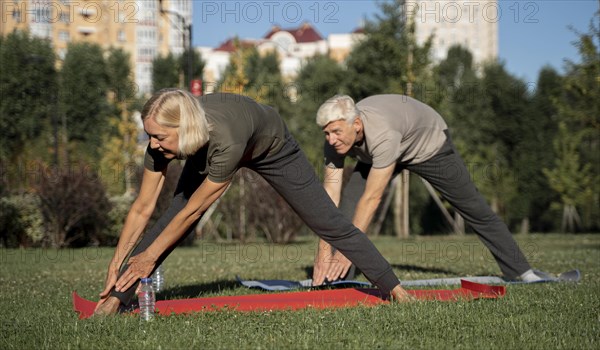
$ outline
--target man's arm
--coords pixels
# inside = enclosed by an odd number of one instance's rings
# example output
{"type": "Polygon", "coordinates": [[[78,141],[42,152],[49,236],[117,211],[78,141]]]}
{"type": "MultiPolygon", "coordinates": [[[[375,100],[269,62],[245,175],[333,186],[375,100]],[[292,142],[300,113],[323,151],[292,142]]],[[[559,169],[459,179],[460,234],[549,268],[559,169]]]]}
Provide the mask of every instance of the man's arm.
{"type": "Polygon", "coordinates": [[[371,222],[383,196],[385,189],[389,183],[393,174],[396,164],[394,163],[384,168],[373,168],[371,169],[367,178],[365,190],[358,202],[354,213],[353,224],[361,230],[361,231],[366,233],[368,227],[371,222]]]}
{"type": "MultiPolygon", "coordinates": [[[[353,222],[355,226],[365,233],[383,196],[384,191],[392,176],[395,168],[395,163],[385,168],[376,169],[372,168],[368,174],[365,190],[356,206],[353,222]]],[[[320,239],[319,246],[319,250],[317,254],[313,276],[313,285],[319,285],[323,283],[326,278],[332,281],[342,278],[346,275],[352,264],[341,252],[337,251],[332,256],[330,245],[320,239]]]]}
{"type": "Polygon", "coordinates": [[[148,276],[154,267],[155,263],[162,253],[175,244],[184,234],[201,216],[224,192],[230,182],[217,183],[206,178],[192,195],[186,205],[171,221],[152,244],[143,252],[136,256],[129,259],[129,267],[118,280],[116,284],[116,291],[122,291],[127,290],[140,278],[148,276]]]}
{"type": "Polygon", "coordinates": [[[326,166],[324,174],[324,188],[336,206],[338,206],[341,198],[342,187],[343,177],[344,168],[334,168],[326,166]]]}

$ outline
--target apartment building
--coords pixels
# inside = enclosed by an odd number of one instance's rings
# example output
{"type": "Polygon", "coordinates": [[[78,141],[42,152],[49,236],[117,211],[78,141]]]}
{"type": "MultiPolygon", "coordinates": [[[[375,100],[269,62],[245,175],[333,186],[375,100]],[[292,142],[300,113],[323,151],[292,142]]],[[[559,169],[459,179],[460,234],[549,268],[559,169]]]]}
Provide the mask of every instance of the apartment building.
{"type": "Polygon", "coordinates": [[[478,64],[498,58],[498,24],[501,14],[501,10],[496,0],[458,1],[444,0],[440,1],[430,0],[407,0],[406,5],[406,13],[409,19],[413,20],[415,24],[415,34],[417,42],[422,45],[430,35],[434,36],[432,48],[432,58],[436,63],[445,58],[449,48],[454,45],[461,45],[469,49],[473,55],[474,63],[478,64]]]}
{"type": "Polygon", "coordinates": [[[0,35],[6,35],[14,30],[28,31],[32,36],[49,39],[60,61],[65,57],[69,43],[83,41],[97,44],[106,49],[111,47],[121,48],[130,54],[135,80],[139,94],[149,93],[152,89],[151,82],[152,61],[157,55],[172,52],[177,55],[183,52],[187,38],[186,27],[192,24],[192,0],[19,0],[2,0],[0,8],[0,35]]]}

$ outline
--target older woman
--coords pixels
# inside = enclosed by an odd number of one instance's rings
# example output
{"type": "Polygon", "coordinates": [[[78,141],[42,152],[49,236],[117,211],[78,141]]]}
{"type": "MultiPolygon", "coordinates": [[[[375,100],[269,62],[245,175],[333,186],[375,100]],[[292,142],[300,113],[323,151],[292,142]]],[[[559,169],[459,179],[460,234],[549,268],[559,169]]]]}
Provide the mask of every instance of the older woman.
{"type": "Polygon", "coordinates": [[[150,276],[153,271],[191,230],[211,204],[223,194],[236,171],[241,167],[249,168],[261,175],[282,196],[313,231],[338,250],[358,267],[370,281],[397,300],[405,300],[409,298],[388,263],[364,234],[351,223],[336,207],[320,184],[314,171],[276,111],[243,96],[231,94],[210,94],[198,100],[185,91],[167,88],[158,92],[147,101],[142,112],[144,128],[150,139],[144,161],[144,172],[139,194],[129,212],[108,270],[105,286],[96,308],[98,314],[116,313],[120,303],[125,304],[132,298],[140,278],[150,276]],[[166,212],[142,238],[137,246],[135,244],[147,225],[164,182],[169,162],[174,158],[186,160],[172,203],[166,212]],[[125,264],[125,259],[131,251],[131,256],[125,264]]]}

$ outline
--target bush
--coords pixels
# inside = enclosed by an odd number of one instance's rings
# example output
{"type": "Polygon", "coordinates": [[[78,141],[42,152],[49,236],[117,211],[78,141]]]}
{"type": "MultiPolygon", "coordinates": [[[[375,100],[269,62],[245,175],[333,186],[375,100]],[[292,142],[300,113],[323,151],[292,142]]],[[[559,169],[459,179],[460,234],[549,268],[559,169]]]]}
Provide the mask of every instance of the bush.
{"type": "Polygon", "coordinates": [[[6,247],[21,247],[39,244],[42,240],[44,235],[43,220],[43,216],[40,210],[39,201],[36,195],[28,194],[27,194],[0,198],[0,226],[1,244],[6,247]]]}
{"type": "Polygon", "coordinates": [[[248,169],[241,169],[235,176],[230,188],[219,204],[218,211],[224,219],[221,223],[220,227],[226,230],[228,238],[234,238],[244,241],[248,241],[257,236],[264,236],[269,242],[280,243],[287,243],[293,241],[298,233],[305,227],[303,222],[282,197],[261,177],[248,169]],[[240,187],[243,186],[243,192],[240,187]]]}
{"type": "Polygon", "coordinates": [[[47,173],[41,178],[37,189],[42,211],[47,228],[46,234],[44,238],[44,245],[55,247],[95,245],[100,244],[100,238],[110,222],[108,215],[111,205],[106,195],[105,188],[96,174],[88,166],[82,165],[66,168],[60,168],[52,174],[47,173]]]}
{"type": "Polygon", "coordinates": [[[103,231],[103,235],[99,239],[99,245],[109,245],[113,246],[117,244],[121,232],[123,228],[124,223],[135,197],[129,194],[126,194],[121,196],[115,196],[110,199],[111,210],[108,213],[108,219],[109,223],[107,226],[106,230],[103,231]]]}

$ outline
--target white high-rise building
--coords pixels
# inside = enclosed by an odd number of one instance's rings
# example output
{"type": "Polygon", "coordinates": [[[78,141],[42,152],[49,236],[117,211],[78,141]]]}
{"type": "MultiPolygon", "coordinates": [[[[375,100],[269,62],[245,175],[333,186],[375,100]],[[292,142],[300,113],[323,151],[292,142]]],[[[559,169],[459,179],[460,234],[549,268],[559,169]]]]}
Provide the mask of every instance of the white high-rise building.
{"type": "Polygon", "coordinates": [[[137,54],[135,65],[136,73],[136,82],[141,93],[149,93],[152,89],[152,61],[159,54],[165,54],[169,52],[176,56],[182,55],[188,43],[188,27],[192,24],[193,0],[136,0],[138,14],[136,42],[137,54]]]}
{"type": "Polygon", "coordinates": [[[446,57],[448,49],[454,45],[460,45],[468,49],[473,54],[474,64],[480,64],[487,61],[498,59],[498,23],[500,19],[501,13],[497,0],[469,0],[457,1],[443,0],[439,1],[429,0],[406,0],[406,13],[408,17],[413,19],[415,23],[415,35],[418,43],[422,44],[433,34],[432,57],[434,62],[438,62],[446,57]]]}
{"type": "MultiPolygon", "coordinates": [[[[171,16],[170,25],[168,26],[169,38],[169,51],[176,55],[181,55],[184,51],[187,44],[183,42],[188,40],[187,36],[188,34],[186,26],[192,23],[193,9],[193,0],[169,0],[168,2],[166,0],[162,1],[167,4],[165,10],[167,10],[166,16],[171,16]]],[[[165,22],[163,25],[167,25],[165,22]]]]}

